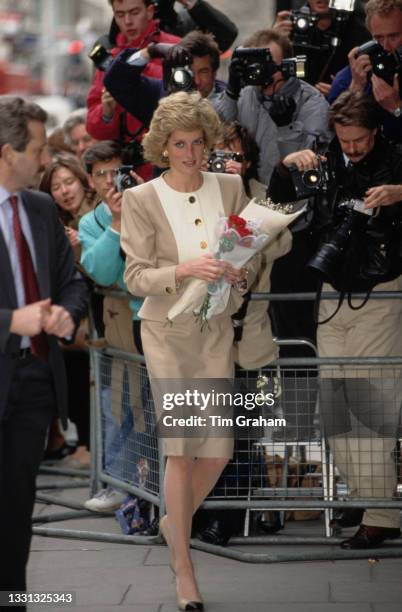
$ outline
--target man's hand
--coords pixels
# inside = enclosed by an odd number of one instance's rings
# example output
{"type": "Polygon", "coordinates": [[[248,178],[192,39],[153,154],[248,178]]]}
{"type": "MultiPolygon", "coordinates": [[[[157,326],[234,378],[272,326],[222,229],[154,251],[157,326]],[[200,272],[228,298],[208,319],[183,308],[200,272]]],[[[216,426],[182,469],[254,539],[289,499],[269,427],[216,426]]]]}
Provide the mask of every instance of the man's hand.
{"type": "Polygon", "coordinates": [[[229,74],[228,82],[227,86],[226,91],[229,97],[237,101],[242,87],[242,79],[243,71],[241,59],[237,57],[232,57],[228,70],[229,74]]]}
{"type": "Polygon", "coordinates": [[[228,173],[233,174],[237,174],[241,175],[242,173],[242,163],[231,159],[227,160],[225,160],[225,172],[228,173]]]}
{"type": "Polygon", "coordinates": [[[115,187],[112,187],[107,193],[104,199],[110,210],[112,214],[112,222],[111,227],[116,231],[120,232],[121,226],[121,214],[122,196],[121,192],[116,191],[115,187]]]}
{"type": "Polygon", "coordinates": [[[104,118],[111,119],[113,117],[117,103],[110,93],[103,87],[101,100],[102,106],[102,113],[104,118]]]}
{"type": "Polygon", "coordinates": [[[290,18],[292,14],[290,11],[280,11],[276,16],[275,22],[272,28],[279,31],[282,35],[289,36],[292,34],[293,28],[293,23],[290,18]]]}
{"type": "Polygon", "coordinates": [[[368,74],[372,68],[371,62],[369,56],[366,54],[356,57],[357,52],[359,47],[354,47],[348,54],[349,63],[352,75],[352,79],[349,88],[350,91],[362,91],[366,87],[367,83],[368,74]]]}
{"type": "Polygon", "coordinates": [[[41,332],[46,321],[50,313],[51,307],[51,300],[48,298],[17,309],[13,311],[11,321],[10,332],[23,336],[27,336],[31,337],[37,335],[41,332]]]}
{"type": "Polygon", "coordinates": [[[402,106],[402,102],[399,96],[399,79],[398,75],[394,75],[394,81],[392,86],[376,75],[372,75],[371,79],[372,85],[373,95],[378,104],[387,111],[391,113],[402,106]]]}
{"type": "Polygon", "coordinates": [[[328,96],[332,85],[324,82],[319,82],[315,84],[315,88],[323,95],[326,97],[328,96]]]}
{"type": "Polygon", "coordinates": [[[325,160],[326,158],[322,156],[317,156],[317,154],[310,149],[295,152],[288,155],[282,160],[282,164],[289,168],[294,165],[295,165],[300,172],[305,171],[310,169],[317,168],[319,164],[319,159],[325,160]]]}
{"type": "Polygon", "coordinates": [[[364,200],[365,208],[374,208],[378,206],[389,206],[398,203],[402,201],[402,185],[383,185],[370,188],[366,192],[364,200]]]}
{"type": "Polygon", "coordinates": [[[60,338],[65,338],[70,336],[73,334],[75,325],[69,312],[64,307],[57,305],[51,305],[50,310],[47,311],[43,326],[43,330],[48,334],[54,335],[60,338]]]}

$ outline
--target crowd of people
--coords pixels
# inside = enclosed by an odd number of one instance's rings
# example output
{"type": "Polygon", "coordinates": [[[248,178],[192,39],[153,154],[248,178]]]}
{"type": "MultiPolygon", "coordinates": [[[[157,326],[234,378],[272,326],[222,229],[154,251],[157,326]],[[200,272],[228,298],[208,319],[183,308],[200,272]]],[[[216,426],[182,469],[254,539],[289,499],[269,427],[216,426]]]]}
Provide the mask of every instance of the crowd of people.
{"type": "MultiPolygon", "coordinates": [[[[180,12],[149,0],[108,0],[113,14],[110,32],[97,42],[91,56],[97,66],[85,108],[75,111],[45,140],[46,114],[38,106],[16,97],[0,97],[0,241],[2,276],[0,287],[0,354],[2,395],[0,401],[0,490],[5,503],[1,505],[0,591],[25,590],[36,476],[42,456],[77,469],[90,467],[89,367],[87,307],[91,304],[97,335],[106,345],[144,357],[159,420],[164,381],[229,380],[273,363],[280,353],[272,337],[309,339],[322,357],[402,356],[401,301],[370,299],[373,292],[402,290],[402,0],[367,0],[363,12],[329,7],[329,0],[310,0],[279,6],[274,23],[243,40],[237,28],[210,0],[180,0],[180,12]],[[221,217],[239,216],[251,198],[281,203],[303,202],[303,213],[242,267],[213,256],[215,227],[221,217]],[[208,322],[207,330],[194,323],[193,313],[182,313],[166,326],[167,315],[195,279],[207,285],[226,281],[230,286],[227,303],[208,322]],[[317,292],[316,302],[279,302],[249,301],[251,292],[317,292]],[[239,33],[241,42],[232,53],[226,81],[218,77],[221,57],[239,33]],[[76,425],[78,441],[74,448],[63,438],[67,417],[76,425]],[[98,296],[94,286],[121,288],[128,297],[98,296]],[[338,291],[339,301],[319,300],[322,291],[338,291]],[[355,291],[367,296],[360,302],[353,299],[355,291]]],[[[352,497],[392,499],[398,485],[394,461],[402,395],[402,373],[398,368],[354,370],[342,366],[320,370],[320,405],[324,432],[339,471],[352,497]]],[[[194,512],[230,469],[234,438],[207,434],[201,437],[164,437],[166,513],[158,522],[169,549],[180,610],[204,609],[189,551],[194,512]]],[[[105,429],[104,468],[122,480],[112,397],[122,405],[124,437],[134,428],[139,441],[149,425],[131,414],[132,373],[127,364],[117,372],[112,362],[100,406],[105,429]]],[[[401,535],[398,509],[345,509],[332,520],[337,528],[358,526],[357,532],[340,543],[343,549],[368,549],[401,535]]],[[[119,508],[124,492],[107,486],[85,502],[86,509],[101,512],[119,508]]],[[[226,543],[229,536],[212,512],[205,532],[212,543],[226,543]]]]}

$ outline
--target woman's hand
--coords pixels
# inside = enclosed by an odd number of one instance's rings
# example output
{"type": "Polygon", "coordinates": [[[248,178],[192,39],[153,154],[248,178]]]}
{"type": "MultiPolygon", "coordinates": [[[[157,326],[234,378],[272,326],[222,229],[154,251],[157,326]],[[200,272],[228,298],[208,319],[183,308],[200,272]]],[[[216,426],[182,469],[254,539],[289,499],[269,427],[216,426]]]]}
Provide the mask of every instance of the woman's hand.
{"type": "Polygon", "coordinates": [[[240,268],[240,269],[233,267],[233,265],[225,261],[226,265],[226,270],[224,276],[225,280],[232,284],[236,284],[246,280],[247,276],[247,270],[244,268],[240,268]]]}
{"type": "Polygon", "coordinates": [[[78,231],[72,228],[66,226],[65,231],[68,239],[72,248],[80,244],[79,235],[78,231]]]}
{"type": "Polygon", "coordinates": [[[224,277],[228,266],[233,267],[226,262],[216,259],[210,254],[205,254],[198,258],[190,261],[181,263],[176,266],[176,280],[178,284],[187,278],[191,277],[210,282],[215,282],[224,277]]]}

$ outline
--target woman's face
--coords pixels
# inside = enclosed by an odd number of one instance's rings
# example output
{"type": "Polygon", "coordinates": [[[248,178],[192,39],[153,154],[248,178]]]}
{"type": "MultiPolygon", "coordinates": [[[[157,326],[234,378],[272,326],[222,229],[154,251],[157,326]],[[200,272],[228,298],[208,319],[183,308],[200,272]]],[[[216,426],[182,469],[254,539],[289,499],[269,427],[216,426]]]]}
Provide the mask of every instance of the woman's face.
{"type": "Polygon", "coordinates": [[[50,188],[51,194],[54,199],[59,206],[73,215],[77,213],[85,196],[85,192],[81,182],[68,168],[60,167],[59,169],[55,170],[52,176],[50,188]]]}
{"type": "Polygon", "coordinates": [[[166,149],[168,154],[170,170],[186,176],[190,176],[196,174],[200,171],[203,160],[205,143],[204,137],[202,129],[192,131],[174,130],[170,136],[167,143],[166,149]]]}

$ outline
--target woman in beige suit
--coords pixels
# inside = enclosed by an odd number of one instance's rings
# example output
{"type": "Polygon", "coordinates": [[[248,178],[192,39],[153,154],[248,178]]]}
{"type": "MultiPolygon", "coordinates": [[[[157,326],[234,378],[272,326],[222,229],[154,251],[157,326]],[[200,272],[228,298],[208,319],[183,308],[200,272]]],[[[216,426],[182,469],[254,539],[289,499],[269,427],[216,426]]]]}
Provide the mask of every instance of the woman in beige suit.
{"type": "MultiPolygon", "coordinates": [[[[247,202],[240,176],[200,172],[203,159],[219,137],[220,125],[218,117],[210,104],[196,93],[179,92],[161,100],[152,120],[150,130],[143,141],[145,157],[156,166],[169,169],[158,178],[124,192],[121,241],[126,257],[125,280],[131,293],[146,298],[139,314],[142,320],[141,333],[145,357],[151,383],[157,379],[225,379],[233,377],[233,332],[230,315],[236,311],[241,301],[241,293],[247,289],[247,269],[236,269],[228,263],[213,258],[214,230],[219,217],[240,213],[247,202]],[[209,328],[202,331],[192,315],[183,314],[175,318],[172,325],[166,325],[166,315],[193,277],[212,283],[223,277],[234,285],[226,311],[209,319],[209,328]]],[[[232,455],[233,439],[207,437],[164,438],[164,449],[167,460],[164,485],[167,513],[161,520],[161,530],[170,548],[172,565],[175,573],[178,605],[180,610],[203,610],[203,605],[194,574],[189,545],[193,514],[213,487],[225,465],[232,455]]]]}

